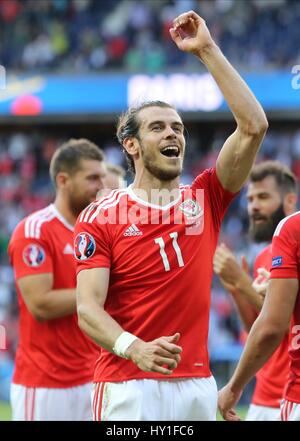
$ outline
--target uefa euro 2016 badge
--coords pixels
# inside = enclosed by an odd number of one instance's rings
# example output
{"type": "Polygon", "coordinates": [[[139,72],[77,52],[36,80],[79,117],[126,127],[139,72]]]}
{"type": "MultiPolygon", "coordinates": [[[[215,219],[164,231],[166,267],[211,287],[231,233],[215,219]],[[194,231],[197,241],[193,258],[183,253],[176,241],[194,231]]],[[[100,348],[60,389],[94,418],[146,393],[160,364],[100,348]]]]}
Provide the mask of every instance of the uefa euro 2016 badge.
{"type": "Polygon", "coordinates": [[[40,245],[36,244],[29,244],[24,248],[23,253],[23,260],[26,265],[33,268],[38,267],[44,262],[45,258],[45,252],[43,248],[40,245]]]}
{"type": "Polygon", "coordinates": [[[85,260],[86,260],[91,257],[94,253],[96,249],[96,244],[94,239],[93,236],[86,232],[82,232],[77,235],[74,242],[74,254],[76,259],[80,261],[85,260]]]}
{"type": "Polygon", "coordinates": [[[198,202],[192,199],[188,199],[186,200],[180,204],[179,209],[180,210],[181,210],[185,217],[187,223],[193,223],[197,220],[202,216],[203,216],[204,212],[203,208],[200,206],[198,202]]]}

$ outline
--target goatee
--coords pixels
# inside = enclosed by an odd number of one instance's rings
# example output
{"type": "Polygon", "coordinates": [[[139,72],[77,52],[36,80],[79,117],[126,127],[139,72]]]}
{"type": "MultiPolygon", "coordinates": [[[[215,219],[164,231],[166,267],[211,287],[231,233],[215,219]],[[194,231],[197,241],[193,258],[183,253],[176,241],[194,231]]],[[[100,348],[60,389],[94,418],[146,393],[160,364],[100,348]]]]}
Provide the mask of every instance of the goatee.
{"type": "Polygon", "coordinates": [[[263,222],[258,224],[257,225],[253,219],[254,218],[250,218],[250,222],[249,231],[251,237],[253,241],[257,243],[264,242],[269,242],[271,241],[276,228],[278,224],[286,215],[283,208],[283,204],[281,204],[276,211],[274,211],[272,215],[263,222]]]}

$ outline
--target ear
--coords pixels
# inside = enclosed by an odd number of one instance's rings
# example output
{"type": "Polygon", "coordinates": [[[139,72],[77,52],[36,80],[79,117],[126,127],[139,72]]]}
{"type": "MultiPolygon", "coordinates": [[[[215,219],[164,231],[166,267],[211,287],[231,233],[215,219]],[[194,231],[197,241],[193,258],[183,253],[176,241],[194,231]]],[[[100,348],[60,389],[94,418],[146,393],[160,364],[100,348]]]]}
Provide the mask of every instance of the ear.
{"type": "Polygon", "coordinates": [[[286,215],[289,215],[295,212],[296,211],[297,203],[297,195],[294,193],[288,193],[284,196],[283,203],[283,208],[286,215]]]}
{"type": "Polygon", "coordinates": [[[57,188],[64,188],[69,180],[69,175],[67,173],[63,172],[59,172],[56,177],[56,184],[57,188]]]}
{"type": "Polygon", "coordinates": [[[129,154],[137,159],[139,155],[139,143],[137,139],[135,138],[126,138],[124,141],[123,146],[124,148],[127,152],[129,154]]]}

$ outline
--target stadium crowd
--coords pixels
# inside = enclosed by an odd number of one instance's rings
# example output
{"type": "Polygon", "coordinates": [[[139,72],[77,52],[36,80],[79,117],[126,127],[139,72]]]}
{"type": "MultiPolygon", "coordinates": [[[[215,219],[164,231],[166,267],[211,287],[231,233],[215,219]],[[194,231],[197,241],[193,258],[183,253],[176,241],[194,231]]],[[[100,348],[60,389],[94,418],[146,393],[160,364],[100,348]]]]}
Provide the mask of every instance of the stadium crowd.
{"type": "Polygon", "coordinates": [[[193,9],[204,17],[216,40],[227,57],[238,67],[247,67],[247,69],[260,69],[285,68],[300,62],[300,53],[297,49],[300,36],[300,29],[297,24],[300,18],[300,3],[296,0],[146,0],[141,2],[136,0],[42,0],[0,0],[0,22],[4,23],[0,28],[0,61],[10,71],[34,70],[55,71],[70,71],[79,73],[108,70],[125,69],[129,71],[140,71],[155,72],[168,69],[192,69],[197,61],[178,51],[169,37],[169,30],[172,18],[189,9],[193,9]]]}

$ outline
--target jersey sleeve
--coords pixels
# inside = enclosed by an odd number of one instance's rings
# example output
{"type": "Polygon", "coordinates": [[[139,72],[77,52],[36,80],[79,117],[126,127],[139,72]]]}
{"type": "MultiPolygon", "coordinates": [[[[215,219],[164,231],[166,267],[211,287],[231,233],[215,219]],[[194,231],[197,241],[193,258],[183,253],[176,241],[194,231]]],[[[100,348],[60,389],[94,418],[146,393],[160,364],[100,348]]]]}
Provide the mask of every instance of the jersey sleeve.
{"type": "Polygon", "coordinates": [[[43,239],[19,237],[15,239],[13,237],[9,244],[8,253],[14,270],[15,278],[19,279],[26,276],[48,273],[53,273],[53,264],[52,255],[46,240],[43,239]]]}
{"type": "Polygon", "coordinates": [[[271,244],[265,248],[261,251],[255,259],[253,267],[253,276],[254,280],[258,275],[258,271],[257,273],[258,268],[264,268],[268,271],[270,271],[272,258],[271,255],[271,244]]]}
{"type": "Polygon", "coordinates": [[[74,253],[77,265],[77,274],[84,269],[99,268],[103,267],[110,268],[111,264],[111,251],[110,238],[107,224],[103,223],[97,221],[97,217],[93,222],[85,221],[81,221],[79,216],[75,225],[74,238],[74,253]]]}
{"type": "Polygon", "coordinates": [[[298,239],[297,223],[294,222],[294,219],[284,219],[278,226],[274,234],[272,241],[272,256],[271,279],[278,278],[298,278],[299,274],[298,267],[299,266],[298,259],[298,239]]]}
{"type": "Polygon", "coordinates": [[[213,214],[215,223],[219,228],[223,218],[229,205],[233,199],[238,193],[233,193],[225,189],[224,189],[217,176],[216,169],[215,167],[206,170],[197,177],[192,184],[192,188],[199,189],[204,189],[209,200],[211,209],[213,214]]]}

